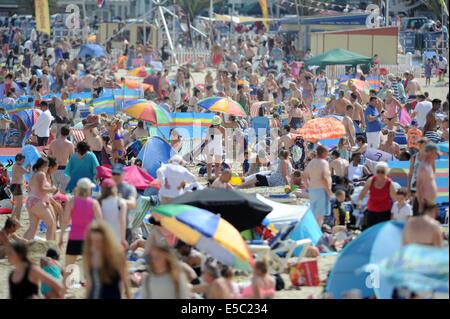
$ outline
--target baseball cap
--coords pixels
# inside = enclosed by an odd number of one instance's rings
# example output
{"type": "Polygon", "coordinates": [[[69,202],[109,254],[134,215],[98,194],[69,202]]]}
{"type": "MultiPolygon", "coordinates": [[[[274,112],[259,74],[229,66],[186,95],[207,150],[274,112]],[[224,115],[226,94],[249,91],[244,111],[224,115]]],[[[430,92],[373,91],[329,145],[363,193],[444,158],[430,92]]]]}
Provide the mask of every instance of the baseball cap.
{"type": "Polygon", "coordinates": [[[117,174],[122,175],[124,171],[123,165],[121,164],[114,164],[112,167],[112,174],[117,174]]]}
{"type": "Polygon", "coordinates": [[[77,182],[76,187],[80,189],[84,189],[89,190],[97,186],[88,178],[82,178],[77,182]]]}
{"type": "Polygon", "coordinates": [[[101,186],[103,187],[110,188],[116,186],[116,184],[114,180],[110,178],[107,179],[106,179],[102,182],[101,186]]]}
{"type": "Polygon", "coordinates": [[[221,117],[216,115],[213,119],[212,122],[213,125],[220,125],[222,124],[222,120],[221,117]]]}
{"type": "Polygon", "coordinates": [[[417,120],[412,120],[411,125],[412,126],[417,127],[418,125],[418,124],[417,120]]]}

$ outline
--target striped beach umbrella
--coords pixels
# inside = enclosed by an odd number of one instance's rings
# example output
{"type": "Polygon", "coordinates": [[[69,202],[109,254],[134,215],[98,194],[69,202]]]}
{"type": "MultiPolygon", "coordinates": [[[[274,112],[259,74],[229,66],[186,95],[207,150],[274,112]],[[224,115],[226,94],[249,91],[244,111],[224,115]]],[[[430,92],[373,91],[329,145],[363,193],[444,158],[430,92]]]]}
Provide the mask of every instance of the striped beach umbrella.
{"type": "Polygon", "coordinates": [[[154,102],[142,99],[126,102],[124,108],[124,113],[136,119],[151,123],[152,125],[167,124],[172,122],[171,115],[163,108],[155,103],[154,102]]]}
{"type": "Polygon", "coordinates": [[[247,115],[243,107],[237,102],[228,97],[209,97],[198,102],[197,104],[201,107],[212,112],[224,113],[227,114],[239,117],[243,117],[247,115]]]}
{"type": "Polygon", "coordinates": [[[195,246],[200,250],[210,255],[222,263],[237,269],[250,270],[250,265],[254,261],[245,243],[238,230],[228,222],[217,215],[203,209],[187,205],[162,205],[154,209],[154,217],[160,220],[161,225],[187,244],[195,246]]]}

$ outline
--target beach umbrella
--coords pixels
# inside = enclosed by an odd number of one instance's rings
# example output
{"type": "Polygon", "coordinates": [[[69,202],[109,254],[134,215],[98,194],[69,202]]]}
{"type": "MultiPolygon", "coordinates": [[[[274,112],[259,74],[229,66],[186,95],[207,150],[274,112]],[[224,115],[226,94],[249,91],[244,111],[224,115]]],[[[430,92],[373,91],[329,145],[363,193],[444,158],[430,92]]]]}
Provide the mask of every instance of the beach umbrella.
{"type": "Polygon", "coordinates": [[[359,290],[364,298],[370,298],[375,294],[378,299],[388,299],[392,298],[393,290],[393,286],[379,270],[378,264],[384,260],[393,256],[402,246],[402,240],[404,224],[400,222],[390,221],[373,226],[366,230],[355,239],[345,246],[337,259],[329,276],[326,288],[326,292],[330,294],[336,299],[342,298],[344,293],[354,289],[359,290]]]}
{"type": "Polygon", "coordinates": [[[242,117],[246,116],[246,113],[243,107],[237,102],[228,97],[209,97],[198,102],[197,105],[203,108],[212,112],[224,113],[235,116],[242,117]]]}
{"type": "Polygon", "coordinates": [[[349,88],[351,83],[362,93],[366,94],[364,95],[369,95],[370,90],[370,86],[368,82],[356,79],[351,79],[349,80],[344,82],[340,85],[340,89],[346,91],[351,89],[349,88]]]}
{"type": "Polygon", "coordinates": [[[448,154],[449,152],[449,142],[445,142],[438,144],[438,146],[441,152],[444,153],[448,154]]]}
{"type": "Polygon", "coordinates": [[[168,230],[177,237],[188,244],[195,246],[200,250],[208,254],[222,263],[237,269],[250,270],[250,263],[254,263],[245,243],[238,230],[220,216],[203,209],[187,205],[170,205],[164,205],[154,208],[153,213],[154,217],[160,220],[162,226],[168,230]]]}
{"type": "Polygon", "coordinates": [[[238,80],[237,84],[243,86],[250,85],[250,83],[246,80],[238,80]]]}
{"type": "Polygon", "coordinates": [[[138,77],[145,78],[149,76],[154,74],[154,70],[152,68],[143,66],[134,69],[128,72],[128,75],[138,77]]]}
{"type": "Polygon", "coordinates": [[[153,86],[149,84],[144,83],[128,79],[125,79],[125,80],[124,84],[126,88],[133,89],[138,89],[142,88],[145,91],[151,91],[153,90],[153,86]]]}
{"type": "Polygon", "coordinates": [[[151,123],[152,125],[167,124],[171,123],[172,121],[171,115],[163,108],[155,103],[154,102],[142,99],[130,101],[125,103],[124,109],[124,113],[136,119],[151,123]]]}
{"type": "Polygon", "coordinates": [[[296,131],[296,133],[302,136],[305,140],[313,142],[320,140],[340,138],[346,135],[345,127],[342,122],[334,118],[317,118],[307,122],[304,126],[296,131]]]}
{"type": "Polygon", "coordinates": [[[208,210],[213,213],[218,214],[230,223],[240,231],[252,229],[261,224],[263,220],[272,210],[272,208],[259,200],[253,195],[247,194],[243,192],[235,190],[217,189],[206,189],[188,193],[173,199],[172,204],[180,204],[189,205],[208,210]]]}
{"type": "Polygon", "coordinates": [[[418,245],[409,245],[400,249],[390,258],[380,263],[380,271],[393,286],[400,288],[404,287],[416,293],[437,291],[442,292],[449,292],[449,247],[444,248],[418,245]]]}

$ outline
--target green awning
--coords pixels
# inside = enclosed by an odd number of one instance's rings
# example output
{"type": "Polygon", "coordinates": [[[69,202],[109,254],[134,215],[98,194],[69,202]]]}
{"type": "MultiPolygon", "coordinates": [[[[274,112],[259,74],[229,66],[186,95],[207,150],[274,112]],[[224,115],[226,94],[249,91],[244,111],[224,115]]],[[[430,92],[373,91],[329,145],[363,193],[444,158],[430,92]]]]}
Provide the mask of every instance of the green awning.
{"type": "Polygon", "coordinates": [[[351,65],[368,64],[373,62],[373,58],[369,57],[342,49],[338,48],[339,49],[334,49],[313,57],[305,61],[305,66],[318,66],[322,68],[328,65],[351,65]]]}

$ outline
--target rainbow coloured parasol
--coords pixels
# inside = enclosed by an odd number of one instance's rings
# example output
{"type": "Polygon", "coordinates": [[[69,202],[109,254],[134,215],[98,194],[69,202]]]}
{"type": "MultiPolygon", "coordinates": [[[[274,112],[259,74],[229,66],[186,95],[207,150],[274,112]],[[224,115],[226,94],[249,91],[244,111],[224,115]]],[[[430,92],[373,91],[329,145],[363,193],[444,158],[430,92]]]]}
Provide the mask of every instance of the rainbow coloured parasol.
{"type": "Polygon", "coordinates": [[[198,102],[197,105],[203,108],[212,112],[224,113],[227,114],[240,117],[243,117],[247,115],[243,107],[237,102],[227,97],[209,97],[198,102]]]}
{"type": "Polygon", "coordinates": [[[154,70],[152,68],[148,67],[143,67],[143,66],[134,69],[128,72],[128,75],[138,77],[145,78],[149,76],[154,74],[154,70]]]}
{"type": "Polygon", "coordinates": [[[154,102],[142,99],[127,102],[124,107],[124,113],[136,119],[151,123],[152,125],[167,124],[172,122],[171,115],[166,110],[155,103],[154,102]]]}
{"type": "Polygon", "coordinates": [[[356,88],[359,91],[367,95],[369,94],[370,88],[369,83],[368,83],[365,81],[360,80],[356,79],[351,79],[345,82],[340,85],[340,89],[347,90],[349,90],[351,85],[353,84],[356,88]]]}
{"type": "Polygon", "coordinates": [[[245,243],[238,230],[228,222],[221,217],[206,210],[187,205],[172,205],[164,205],[154,208],[153,215],[157,220],[159,219],[162,226],[168,230],[174,235],[183,241],[190,245],[194,245],[200,250],[205,252],[224,264],[237,269],[250,270],[250,265],[254,261],[245,243]]]}

